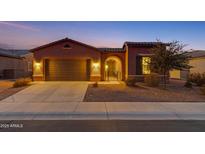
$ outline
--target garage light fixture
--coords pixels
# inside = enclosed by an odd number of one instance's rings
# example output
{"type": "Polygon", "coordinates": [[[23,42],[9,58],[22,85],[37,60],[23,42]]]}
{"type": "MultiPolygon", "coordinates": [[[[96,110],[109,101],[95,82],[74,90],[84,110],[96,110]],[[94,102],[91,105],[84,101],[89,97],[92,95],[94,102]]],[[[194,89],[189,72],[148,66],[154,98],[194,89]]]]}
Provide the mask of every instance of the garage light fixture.
{"type": "Polygon", "coordinates": [[[39,62],[35,62],[34,65],[36,69],[39,69],[41,65],[41,63],[39,62]]]}
{"type": "Polygon", "coordinates": [[[107,71],[108,69],[108,65],[106,63],[105,68],[107,71]]]}
{"type": "Polygon", "coordinates": [[[99,63],[93,63],[93,68],[95,69],[99,68],[99,63]]]}

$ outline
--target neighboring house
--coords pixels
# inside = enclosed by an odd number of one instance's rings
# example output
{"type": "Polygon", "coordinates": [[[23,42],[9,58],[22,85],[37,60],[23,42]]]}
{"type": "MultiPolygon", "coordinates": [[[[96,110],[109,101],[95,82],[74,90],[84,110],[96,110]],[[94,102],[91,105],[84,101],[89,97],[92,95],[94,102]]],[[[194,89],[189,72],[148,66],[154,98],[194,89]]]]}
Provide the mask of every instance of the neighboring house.
{"type": "Polygon", "coordinates": [[[188,70],[174,70],[170,71],[170,78],[177,79],[186,80],[189,74],[192,73],[205,73],[205,50],[195,50],[193,51],[187,53],[189,54],[186,54],[190,57],[189,60],[189,65],[193,67],[188,70]]]}
{"type": "MultiPolygon", "coordinates": [[[[29,50],[34,53],[33,72],[33,79],[36,80],[57,81],[70,80],[89,80],[93,81],[108,80],[125,80],[128,78],[138,77],[142,77],[146,74],[150,74],[150,70],[147,62],[153,54],[151,50],[158,42],[125,42],[122,48],[97,48],[74,40],[67,38],[29,50]]],[[[163,43],[159,43],[165,46],[167,45],[163,43]]]]}
{"type": "Polygon", "coordinates": [[[23,50],[16,50],[0,49],[0,79],[16,79],[22,77],[27,77],[32,75],[32,68],[33,54],[28,52],[29,51],[23,50]]]}

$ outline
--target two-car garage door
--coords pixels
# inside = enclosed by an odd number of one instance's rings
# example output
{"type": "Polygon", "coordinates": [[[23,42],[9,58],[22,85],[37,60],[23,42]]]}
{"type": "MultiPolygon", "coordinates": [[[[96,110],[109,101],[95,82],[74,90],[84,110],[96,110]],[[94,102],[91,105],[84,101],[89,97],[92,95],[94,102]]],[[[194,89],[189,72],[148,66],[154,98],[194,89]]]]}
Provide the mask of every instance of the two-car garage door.
{"type": "Polygon", "coordinates": [[[55,59],[49,59],[45,60],[45,80],[50,81],[84,81],[89,80],[90,72],[90,60],[70,60],[64,59],[58,60],[60,59],[53,60],[55,59]]]}

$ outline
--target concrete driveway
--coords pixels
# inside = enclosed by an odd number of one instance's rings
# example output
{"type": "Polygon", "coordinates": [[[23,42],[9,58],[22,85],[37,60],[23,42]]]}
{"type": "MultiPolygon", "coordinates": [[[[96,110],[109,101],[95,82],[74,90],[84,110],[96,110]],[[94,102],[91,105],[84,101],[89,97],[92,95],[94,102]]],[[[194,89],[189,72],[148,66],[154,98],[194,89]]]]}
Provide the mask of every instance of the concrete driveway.
{"type": "Polygon", "coordinates": [[[82,102],[85,95],[89,82],[36,82],[31,86],[1,101],[0,102],[0,120],[65,120],[94,119],[113,120],[117,119],[140,120],[205,120],[205,103],[201,102],[201,103],[192,102],[182,103],[150,102],[82,102]]]}
{"type": "Polygon", "coordinates": [[[1,101],[0,103],[57,103],[76,102],[82,102],[86,92],[88,86],[88,82],[33,82],[35,83],[31,86],[7,98],[1,101]]]}

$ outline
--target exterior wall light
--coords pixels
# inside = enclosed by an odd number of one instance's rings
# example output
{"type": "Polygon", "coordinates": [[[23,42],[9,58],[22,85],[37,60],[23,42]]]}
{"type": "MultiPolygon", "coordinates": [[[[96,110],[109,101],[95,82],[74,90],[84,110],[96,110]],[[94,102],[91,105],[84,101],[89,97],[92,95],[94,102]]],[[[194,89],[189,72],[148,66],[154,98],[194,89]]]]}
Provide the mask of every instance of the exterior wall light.
{"type": "Polygon", "coordinates": [[[38,61],[34,61],[33,64],[33,75],[36,76],[43,76],[42,62],[38,61]]]}
{"type": "Polygon", "coordinates": [[[94,69],[98,69],[99,67],[99,63],[93,63],[93,67],[94,69]]]}
{"type": "Polygon", "coordinates": [[[34,63],[35,69],[40,69],[41,65],[41,63],[40,62],[36,62],[34,63]]]}
{"type": "Polygon", "coordinates": [[[39,62],[34,62],[34,69],[35,71],[39,71],[41,68],[41,63],[39,62]]]}
{"type": "Polygon", "coordinates": [[[35,62],[35,66],[38,67],[40,67],[41,64],[39,62],[35,62]]]}
{"type": "Polygon", "coordinates": [[[108,69],[108,65],[106,63],[105,68],[107,71],[108,69]]]}

